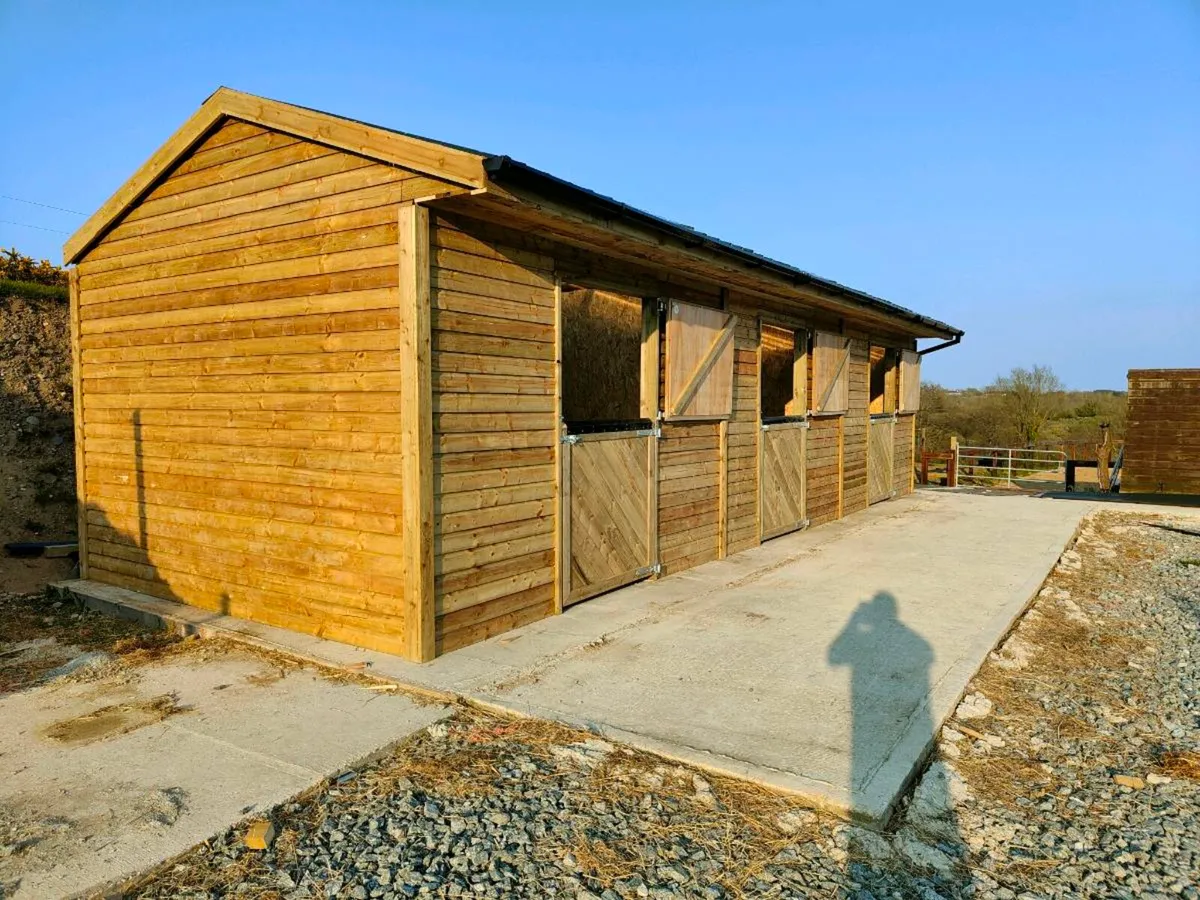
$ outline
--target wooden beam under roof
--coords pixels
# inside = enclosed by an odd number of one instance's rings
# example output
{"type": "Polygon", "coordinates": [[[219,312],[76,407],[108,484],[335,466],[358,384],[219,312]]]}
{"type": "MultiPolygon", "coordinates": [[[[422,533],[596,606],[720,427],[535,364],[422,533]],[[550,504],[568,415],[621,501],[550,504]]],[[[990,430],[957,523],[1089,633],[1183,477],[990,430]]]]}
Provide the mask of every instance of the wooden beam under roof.
{"type": "Polygon", "coordinates": [[[512,227],[524,227],[569,245],[600,252],[635,263],[671,269],[726,286],[732,286],[749,295],[793,304],[856,320],[860,326],[875,326],[897,334],[914,337],[939,337],[943,335],[915,322],[823,293],[811,285],[796,285],[761,268],[726,259],[696,244],[689,245],[684,239],[644,229],[617,219],[597,216],[511,187],[489,184],[486,188],[459,195],[431,200],[429,206],[512,227]]]}

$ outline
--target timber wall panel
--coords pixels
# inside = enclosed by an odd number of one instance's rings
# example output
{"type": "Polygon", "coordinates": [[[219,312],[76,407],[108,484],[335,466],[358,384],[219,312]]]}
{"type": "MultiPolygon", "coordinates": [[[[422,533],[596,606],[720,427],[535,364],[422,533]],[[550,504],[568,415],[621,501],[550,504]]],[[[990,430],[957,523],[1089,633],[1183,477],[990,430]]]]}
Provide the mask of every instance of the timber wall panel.
{"type": "Polygon", "coordinates": [[[727,430],[727,517],[726,532],[727,554],[758,545],[758,442],[760,434],[759,422],[758,345],[759,338],[757,318],[752,311],[735,309],[739,317],[735,338],[733,411],[727,430]]]}
{"type": "Polygon", "coordinates": [[[1121,489],[1128,493],[1174,493],[1200,495],[1200,369],[1176,369],[1172,370],[1131,370],[1128,374],[1129,396],[1121,489]]]}
{"type": "Polygon", "coordinates": [[[437,653],[443,653],[549,615],[554,610],[554,472],[556,429],[554,406],[555,279],[551,257],[521,248],[521,236],[496,226],[441,215],[433,221],[431,290],[433,351],[435,603],[437,653]]]}
{"type": "Polygon", "coordinates": [[[810,418],[810,431],[807,439],[806,484],[806,512],[811,524],[815,526],[835,520],[838,516],[839,484],[841,477],[839,462],[839,447],[842,430],[842,416],[819,416],[810,418]]]}
{"type": "Polygon", "coordinates": [[[401,513],[397,204],[429,191],[430,178],[243,123],[231,121],[193,151],[90,251],[78,267],[84,462],[87,471],[88,577],[234,615],[387,651],[403,650],[401,513]]]}
{"type": "Polygon", "coordinates": [[[867,451],[869,416],[869,345],[867,340],[856,338],[850,341],[850,356],[848,362],[848,407],[843,419],[843,452],[842,465],[843,487],[842,516],[868,507],[867,485],[867,451]]]}
{"type": "Polygon", "coordinates": [[[914,457],[915,415],[898,415],[894,431],[893,488],[897,496],[912,493],[914,457]]]}
{"type": "Polygon", "coordinates": [[[681,424],[663,424],[659,447],[659,527],[659,558],[665,574],[681,571],[718,557],[719,545],[720,473],[720,425],[715,422],[681,424]]]}

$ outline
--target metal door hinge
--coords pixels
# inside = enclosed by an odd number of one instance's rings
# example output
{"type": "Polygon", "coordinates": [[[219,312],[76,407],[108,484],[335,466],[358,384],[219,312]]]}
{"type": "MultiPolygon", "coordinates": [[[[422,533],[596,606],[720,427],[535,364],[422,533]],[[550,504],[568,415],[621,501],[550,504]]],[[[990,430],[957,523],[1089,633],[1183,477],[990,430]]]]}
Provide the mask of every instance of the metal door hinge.
{"type": "Polygon", "coordinates": [[[635,575],[642,577],[661,574],[661,563],[657,562],[649,566],[639,568],[635,571],[635,575]]]}
{"type": "Polygon", "coordinates": [[[571,445],[579,443],[580,439],[580,435],[571,434],[561,436],[561,443],[571,445]]]}
{"type": "Polygon", "coordinates": [[[661,428],[656,426],[652,428],[639,430],[635,433],[635,436],[640,437],[648,436],[657,438],[661,438],[661,428]]]}

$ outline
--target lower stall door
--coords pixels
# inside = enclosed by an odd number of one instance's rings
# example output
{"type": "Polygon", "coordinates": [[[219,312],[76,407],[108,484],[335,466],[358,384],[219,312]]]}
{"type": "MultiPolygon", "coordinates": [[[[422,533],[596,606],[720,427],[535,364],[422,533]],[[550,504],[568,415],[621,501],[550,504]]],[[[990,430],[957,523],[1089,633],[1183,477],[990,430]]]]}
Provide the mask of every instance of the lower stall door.
{"type": "Polygon", "coordinates": [[[767,539],[796,530],[804,524],[806,517],[806,450],[808,429],[806,423],[794,422],[763,424],[760,439],[760,508],[762,539],[767,539]]]}
{"type": "Polygon", "coordinates": [[[881,419],[872,419],[870,424],[868,450],[868,502],[871,504],[888,499],[893,495],[893,482],[895,427],[895,420],[889,417],[881,419]]]}
{"type": "Polygon", "coordinates": [[[563,447],[563,560],[563,604],[568,605],[644,578],[654,570],[656,518],[655,488],[657,449],[653,432],[640,431],[574,435],[563,447]]]}

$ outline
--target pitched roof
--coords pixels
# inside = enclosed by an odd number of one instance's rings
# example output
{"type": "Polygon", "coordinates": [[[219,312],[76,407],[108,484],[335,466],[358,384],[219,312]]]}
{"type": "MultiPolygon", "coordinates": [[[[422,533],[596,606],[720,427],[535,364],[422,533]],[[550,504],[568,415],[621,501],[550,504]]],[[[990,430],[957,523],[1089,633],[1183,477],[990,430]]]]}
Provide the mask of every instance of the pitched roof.
{"type": "Polygon", "coordinates": [[[507,187],[528,191],[598,215],[606,222],[616,219],[654,233],[668,235],[688,248],[699,248],[768,275],[798,289],[815,290],[833,297],[841,304],[901,322],[924,335],[959,339],[964,331],[869,294],[820,277],[681,224],[675,223],[566,181],[503,155],[494,155],[327,113],[220,87],[63,246],[65,263],[75,263],[179,161],[225,119],[238,119],[433,176],[482,195],[507,187]]]}

